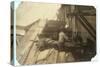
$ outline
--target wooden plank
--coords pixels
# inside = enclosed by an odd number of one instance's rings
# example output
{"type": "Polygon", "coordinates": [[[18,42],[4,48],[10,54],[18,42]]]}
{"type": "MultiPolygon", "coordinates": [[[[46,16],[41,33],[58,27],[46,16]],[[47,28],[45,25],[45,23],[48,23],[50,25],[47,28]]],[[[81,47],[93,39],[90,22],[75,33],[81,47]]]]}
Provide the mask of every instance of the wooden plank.
{"type": "Polygon", "coordinates": [[[59,51],[54,49],[54,48],[52,48],[53,50],[48,58],[47,57],[46,64],[52,64],[57,63],[58,52],[59,51]]]}
{"type": "Polygon", "coordinates": [[[21,64],[25,64],[23,63],[25,59],[26,58],[29,51],[28,49],[21,57],[20,55],[20,60],[18,62],[21,64]]]}
{"type": "Polygon", "coordinates": [[[75,59],[72,54],[71,52],[67,52],[66,55],[65,60],[66,58],[66,62],[74,62],[75,60],[75,59]]]}
{"type": "MultiPolygon", "coordinates": [[[[35,40],[37,40],[38,35],[37,37],[37,35],[41,33],[44,28],[46,22],[44,21],[46,20],[41,20],[38,25],[37,23],[35,26],[33,25],[26,34],[21,41],[20,46],[20,48],[19,48],[21,52],[19,52],[18,56],[21,57],[18,61],[20,61],[22,65],[23,64],[35,64],[39,53],[40,53],[37,47],[35,46],[31,46],[33,45],[35,44],[33,44],[35,40]],[[29,43],[32,42],[31,44],[29,43]],[[41,25],[41,29],[40,27],[41,25]]],[[[17,48],[17,50],[18,50],[18,49],[17,48]]]]}
{"type": "Polygon", "coordinates": [[[39,57],[38,55],[37,61],[41,60],[46,58],[50,50],[51,49],[47,49],[45,50],[40,52],[39,57]]]}
{"type": "Polygon", "coordinates": [[[66,15],[75,16],[79,15],[88,16],[96,16],[96,13],[91,13],[87,12],[89,13],[71,13],[66,15]]]}
{"type": "Polygon", "coordinates": [[[45,50],[40,52],[40,54],[39,54],[37,59],[36,64],[45,64],[46,62],[46,60],[48,56],[51,52],[53,50],[49,49],[47,49],[45,50]]]}
{"type": "Polygon", "coordinates": [[[24,64],[33,64],[33,62],[34,58],[33,58],[35,54],[36,50],[37,46],[36,48],[36,43],[33,43],[35,44],[31,44],[33,45],[31,49],[30,50],[30,51],[27,56],[25,62],[24,60],[24,64]]]}
{"type": "MultiPolygon", "coordinates": [[[[34,33],[36,30],[38,23],[35,25],[32,26],[31,29],[24,36],[21,41],[20,41],[19,46],[16,51],[17,51],[17,57],[19,57],[19,59],[16,60],[21,61],[24,60],[24,58],[27,54],[31,45],[32,45],[32,42],[30,41],[30,38],[31,36],[34,36],[33,38],[34,41],[35,37],[37,35],[37,33],[34,33]],[[23,57],[23,59],[21,57],[23,57]],[[35,35],[35,36],[34,35],[35,35]],[[31,43],[30,42],[31,42],[31,43]]],[[[22,61],[21,63],[23,63],[22,61]]]]}
{"type": "Polygon", "coordinates": [[[16,52],[17,56],[17,60],[18,60],[20,64],[24,64],[23,63],[27,55],[30,47],[32,43],[31,41],[27,44],[28,50],[26,51],[25,50],[24,48],[23,51],[25,51],[24,53],[22,53],[21,52],[21,48],[20,50],[18,45],[16,52]],[[21,53],[21,54],[20,55],[19,57],[19,53],[21,53]]]}
{"type": "Polygon", "coordinates": [[[58,55],[57,63],[64,63],[65,62],[65,58],[66,54],[64,51],[60,51],[58,55]]]}

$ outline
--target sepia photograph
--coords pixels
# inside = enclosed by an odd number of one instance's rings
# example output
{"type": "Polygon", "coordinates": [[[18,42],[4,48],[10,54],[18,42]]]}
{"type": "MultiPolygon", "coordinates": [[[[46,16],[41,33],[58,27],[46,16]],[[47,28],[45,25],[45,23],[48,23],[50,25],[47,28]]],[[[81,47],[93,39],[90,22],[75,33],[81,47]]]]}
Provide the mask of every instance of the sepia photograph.
{"type": "MultiPolygon", "coordinates": [[[[13,5],[11,5],[11,40],[11,49],[13,49],[14,44],[13,39],[14,41],[14,32],[16,35],[16,58],[17,62],[21,65],[25,65],[44,64],[53,64],[79,62],[91,62],[92,58],[94,58],[96,55],[96,9],[94,6],[86,5],[78,5],[66,4],[48,3],[25,1],[21,1],[18,6],[16,10],[17,11],[14,11],[14,6],[13,8],[14,4],[12,1],[13,5]],[[13,31],[14,27],[16,27],[16,28],[15,32],[13,31]],[[14,23],[14,16],[15,18],[15,22],[17,23],[14,23]]],[[[12,57],[14,56],[12,55],[11,55],[12,57]]],[[[10,59],[13,60],[13,58],[10,59]]]]}

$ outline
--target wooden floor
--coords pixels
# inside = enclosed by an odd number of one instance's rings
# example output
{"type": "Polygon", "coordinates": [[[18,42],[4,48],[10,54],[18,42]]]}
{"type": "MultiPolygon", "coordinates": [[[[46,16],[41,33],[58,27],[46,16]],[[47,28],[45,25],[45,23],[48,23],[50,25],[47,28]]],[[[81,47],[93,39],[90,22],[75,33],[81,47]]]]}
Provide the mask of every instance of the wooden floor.
{"type": "Polygon", "coordinates": [[[71,52],[59,51],[53,48],[50,48],[42,51],[38,50],[38,47],[37,49],[36,44],[33,44],[29,50],[28,49],[28,53],[27,51],[25,56],[24,54],[23,56],[19,62],[20,63],[25,65],[36,64],[48,64],[61,63],[70,62],[75,61],[75,60],[71,52]]]}
{"type": "Polygon", "coordinates": [[[35,40],[39,39],[37,38],[38,36],[37,35],[42,31],[45,25],[45,20],[40,20],[38,24],[38,22],[31,26],[31,27],[25,34],[21,40],[19,40],[19,42],[16,48],[17,50],[16,49],[17,56],[17,60],[19,63],[20,64],[28,65],[29,64],[48,64],[57,63],[61,63],[73,61],[75,60],[73,57],[72,53],[71,52],[59,51],[53,48],[49,48],[42,51],[39,50],[36,45],[37,45],[35,41],[35,40]],[[43,26],[40,26],[41,25],[43,26]]]}

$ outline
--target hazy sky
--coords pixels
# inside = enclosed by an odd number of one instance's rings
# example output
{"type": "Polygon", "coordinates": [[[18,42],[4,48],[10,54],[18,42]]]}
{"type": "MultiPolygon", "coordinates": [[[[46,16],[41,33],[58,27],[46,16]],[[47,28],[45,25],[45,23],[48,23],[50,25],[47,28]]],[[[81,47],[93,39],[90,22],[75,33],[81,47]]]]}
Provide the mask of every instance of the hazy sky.
{"type": "Polygon", "coordinates": [[[54,4],[40,3],[26,2],[21,2],[23,3],[18,3],[18,5],[16,6],[18,6],[16,10],[16,24],[22,26],[26,26],[30,24],[40,18],[44,19],[48,18],[46,19],[56,19],[57,18],[56,15],[57,12],[60,7],[60,4],[54,4]]]}

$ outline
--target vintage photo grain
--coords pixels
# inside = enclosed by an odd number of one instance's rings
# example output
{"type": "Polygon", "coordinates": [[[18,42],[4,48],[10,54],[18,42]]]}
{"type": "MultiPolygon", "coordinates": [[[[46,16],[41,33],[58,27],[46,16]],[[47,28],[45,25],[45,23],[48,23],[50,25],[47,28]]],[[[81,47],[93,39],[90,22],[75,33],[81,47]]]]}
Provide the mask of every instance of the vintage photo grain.
{"type": "Polygon", "coordinates": [[[78,62],[82,62],[91,61],[91,60],[96,54],[96,10],[93,6],[83,5],[78,5],[64,4],[46,3],[42,3],[26,2],[22,1],[19,5],[16,10],[16,58],[17,62],[21,65],[25,65],[40,64],[50,64],[61,63],[78,62]]]}

